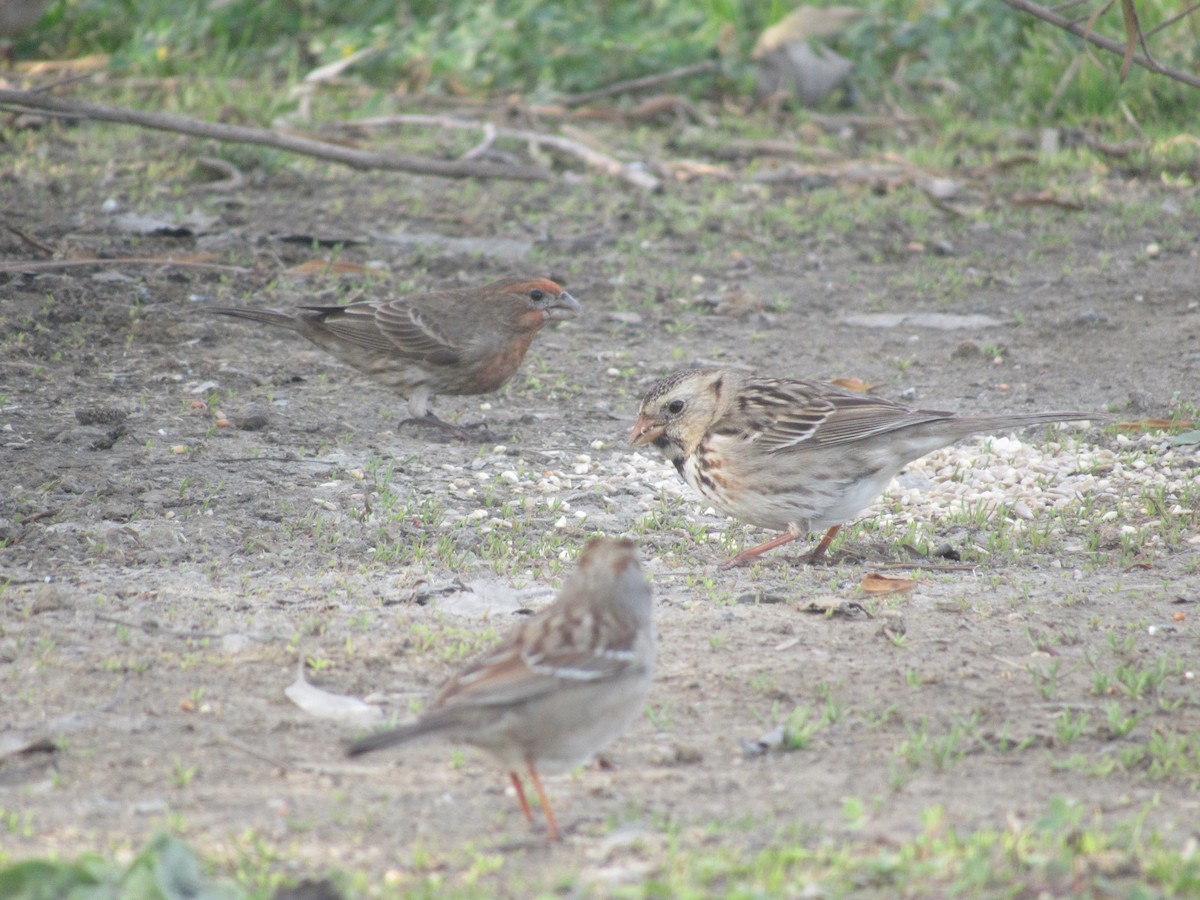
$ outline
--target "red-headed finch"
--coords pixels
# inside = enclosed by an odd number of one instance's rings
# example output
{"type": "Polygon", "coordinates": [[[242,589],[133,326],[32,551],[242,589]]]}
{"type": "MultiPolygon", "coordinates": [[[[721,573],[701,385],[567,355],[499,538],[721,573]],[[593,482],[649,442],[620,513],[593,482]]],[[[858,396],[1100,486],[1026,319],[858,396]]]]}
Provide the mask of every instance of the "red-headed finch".
{"type": "Polygon", "coordinates": [[[446,424],[428,409],[433,395],[478,395],[496,391],[515,374],[538,331],[549,321],[573,316],[581,310],[579,303],[557,283],[544,279],[505,279],[482,287],[436,291],[383,301],[364,301],[341,306],[302,306],[297,313],[240,307],[216,307],[209,311],[294,330],[347,364],[404,396],[414,421],[446,427],[464,437],[462,430],[446,424]]]}

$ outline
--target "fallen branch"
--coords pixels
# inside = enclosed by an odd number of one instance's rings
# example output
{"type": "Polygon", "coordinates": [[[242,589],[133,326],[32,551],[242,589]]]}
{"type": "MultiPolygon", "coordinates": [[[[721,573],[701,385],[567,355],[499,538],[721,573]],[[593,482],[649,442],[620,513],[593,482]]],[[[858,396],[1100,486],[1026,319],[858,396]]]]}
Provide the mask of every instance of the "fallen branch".
{"type": "Polygon", "coordinates": [[[415,157],[365,152],[321,141],[290,136],[265,129],[208,122],[175,115],[148,112],[63,99],[31,91],[0,89],[0,105],[17,108],[21,111],[37,110],[63,116],[120,123],[226,142],[253,144],[336,162],[358,169],[380,169],[451,178],[491,178],[530,181],[547,181],[552,174],[537,166],[503,166],[467,161],[446,161],[415,157]]]}
{"type": "Polygon", "coordinates": [[[44,261],[30,261],[0,262],[0,274],[9,273],[28,273],[47,272],[85,266],[102,266],[146,265],[198,269],[236,274],[249,274],[252,270],[242,267],[184,259],[162,258],[151,257],[149,258],[78,258],[44,261]]]}
{"type": "Polygon", "coordinates": [[[15,235],[26,244],[48,255],[52,255],[55,252],[53,248],[39,242],[22,230],[13,225],[5,224],[4,227],[15,235]]]}
{"type": "Polygon", "coordinates": [[[625,181],[637,187],[652,191],[660,189],[661,182],[657,177],[642,169],[623,163],[611,156],[567,137],[517,129],[495,128],[487,123],[450,117],[418,114],[403,114],[355,120],[345,123],[347,127],[377,128],[401,125],[410,125],[450,129],[483,130],[486,136],[490,128],[494,128],[494,137],[525,141],[544,148],[555,150],[578,159],[586,165],[608,175],[625,181]]]}

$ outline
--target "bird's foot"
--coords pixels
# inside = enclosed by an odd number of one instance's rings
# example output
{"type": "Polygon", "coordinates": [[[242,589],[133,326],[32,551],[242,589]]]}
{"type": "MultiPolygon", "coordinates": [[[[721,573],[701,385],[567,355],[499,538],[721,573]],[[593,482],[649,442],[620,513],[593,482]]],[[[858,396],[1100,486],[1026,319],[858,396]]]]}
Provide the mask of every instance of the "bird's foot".
{"type": "MultiPolygon", "coordinates": [[[[794,541],[803,534],[797,529],[790,529],[783,535],[743,551],[721,565],[722,570],[748,564],[766,552],[794,541]]],[[[831,527],[818,545],[808,553],[795,559],[797,562],[810,565],[828,562],[826,552],[830,544],[840,529],[840,525],[831,527]]]]}
{"type": "Polygon", "coordinates": [[[500,442],[504,439],[490,430],[484,422],[467,425],[456,425],[445,421],[431,413],[421,417],[414,417],[403,420],[398,426],[412,425],[436,429],[456,440],[467,442],[482,443],[500,442]]]}

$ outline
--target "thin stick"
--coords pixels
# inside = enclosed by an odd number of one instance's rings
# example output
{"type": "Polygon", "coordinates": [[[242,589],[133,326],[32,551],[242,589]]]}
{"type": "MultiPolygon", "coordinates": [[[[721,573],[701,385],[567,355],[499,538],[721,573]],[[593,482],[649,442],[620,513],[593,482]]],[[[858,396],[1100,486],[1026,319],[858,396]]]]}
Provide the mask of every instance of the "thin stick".
{"type": "MultiPolygon", "coordinates": [[[[499,128],[493,126],[496,137],[527,142],[550,149],[556,150],[578,159],[588,166],[597,169],[610,176],[623,180],[640,188],[653,191],[661,187],[661,181],[647,171],[626,165],[610,155],[564,136],[517,129],[499,128]]],[[[486,135],[488,124],[451,117],[417,114],[405,114],[353,120],[345,124],[349,127],[372,128],[411,125],[449,129],[484,130],[486,135]]]]}
{"type": "Polygon", "coordinates": [[[1148,38],[1167,27],[1184,18],[1200,8],[1200,3],[1195,3],[1183,11],[1161,23],[1144,33],[1144,37],[1148,38]]]}
{"type": "MultiPolygon", "coordinates": [[[[1054,25],[1090,43],[1121,56],[1125,54],[1126,46],[1120,42],[1091,33],[1085,26],[1070,21],[1028,0],[1002,0],[1006,5],[1054,25]]],[[[1144,56],[1133,55],[1132,62],[1152,72],[1163,75],[1194,87],[1200,88],[1200,78],[1181,71],[1170,68],[1144,56]]]]}
{"type": "Polygon", "coordinates": [[[226,735],[222,735],[219,740],[224,744],[232,748],[236,749],[286,772],[292,770],[293,766],[277,758],[270,756],[243,742],[226,735]]]}
{"type": "Polygon", "coordinates": [[[325,142],[282,134],[265,129],[208,122],[181,116],[149,112],[69,100],[29,91],[0,89],[0,104],[93,120],[114,122],[227,142],[254,144],[340,163],[356,169],[382,169],[453,178],[477,177],[531,181],[548,181],[552,174],[542,168],[530,166],[504,166],[478,162],[447,161],[407,156],[365,152],[325,142]]]}
{"type": "Polygon", "coordinates": [[[670,81],[716,70],[718,66],[715,61],[710,60],[662,73],[620,82],[593,91],[572,95],[563,99],[563,106],[573,107],[585,104],[594,100],[618,94],[638,91],[670,81]]]}
{"type": "Polygon", "coordinates": [[[15,226],[6,224],[4,227],[30,246],[51,256],[55,252],[53,248],[39,242],[23,231],[15,226]]]}
{"type": "Polygon", "coordinates": [[[45,261],[11,262],[0,263],[0,273],[19,272],[46,272],[85,266],[151,265],[210,270],[238,274],[248,274],[251,270],[244,267],[175,259],[168,257],[152,258],[125,258],[109,259],[89,258],[45,261]]]}
{"type": "Polygon", "coordinates": [[[139,623],[103,614],[97,613],[93,615],[96,620],[119,625],[127,628],[140,630],[152,635],[160,635],[182,639],[219,639],[225,637],[224,634],[208,632],[191,632],[168,629],[151,620],[139,623]]]}

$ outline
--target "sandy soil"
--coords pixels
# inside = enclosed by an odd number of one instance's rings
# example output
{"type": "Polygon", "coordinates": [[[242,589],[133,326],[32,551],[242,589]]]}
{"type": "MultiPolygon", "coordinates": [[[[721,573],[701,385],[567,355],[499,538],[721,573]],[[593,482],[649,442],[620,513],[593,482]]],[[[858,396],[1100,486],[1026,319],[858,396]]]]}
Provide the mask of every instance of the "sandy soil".
{"type": "MultiPolygon", "coordinates": [[[[918,195],[874,197],[865,186],[719,188],[700,180],[648,198],[608,185],[463,185],[284,163],[232,198],[214,194],[189,171],[190,145],[165,135],[127,139],[125,159],[155,162],[153,184],[133,161],[101,166],[83,147],[86,131],[48,129],[0,186],[9,223],[64,253],[138,257],[205,254],[242,272],[126,265],[0,275],[0,697],[0,799],[8,858],[138,848],[157,828],[175,829],[211,858],[292,878],[339,868],[404,886],[437,872],[459,887],[475,877],[513,894],[566,880],[597,887],[662,875],[669,852],[845,841],[870,849],[912,840],[929,808],[942,807],[945,827],[1006,829],[1039,818],[1054,795],[1082,805],[1109,829],[1141,816],[1173,848],[1198,835],[1198,766],[1165,773],[1126,754],[1168,734],[1198,743],[1197,512],[1169,510],[1197,492],[1197,451],[1156,437],[1125,442],[1096,426],[1061,437],[1025,432],[1023,443],[1097,447],[1148,473],[1167,468],[1158,508],[1143,489],[1097,501],[1108,521],[1066,517],[1039,542],[1017,535],[998,549],[988,535],[1013,532],[1013,520],[948,521],[938,503],[896,512],[896,530],[850,529],[831,566],[806,568],[777,553],[752,570],[720,571],[716,565],[757,533],[703,509],[664,461],[624,446],[640,394],[655,378],[691,362],[714,360],[787,376],[860,378],[888,397],[973,412],[1059,408],[1112,409],[1119,420],[1154,418],[1200,402],[1199,213],[1195,193],[1093,172],[1100,189],[1081,212],[1001,205],[964,219],[937,211],[918,195]],[[649,713],[594,766],[548,784],[567,840],[551,849],[523,823],[503,776],[478,754],[433,743],[349,762],[339,744],[363,728],[313,717],[284,697],[303,654],[316,687],[370,701],[398,719],[526,609],[547,602],[588,534],[634,535],[657,593],[662,656],[649,713]],[[518,272],[556,277],[585,305],[585,316],[540,335],[520,374],[498,397],[438,401],[437,411],[511,435],[501,447],[465,445],[396,426],[405,413],[397,399],[297,338],[204,314],[205,303],[293,304],[475,282],[518,272]],[[389,278],[311,281],[287,276],[286,268],[328,254],[311,241],[348,241],[338,260],[381,264],[389,278]],[[791,753],[756,743],[804,705],[831,719],[791,753]],[[200,234],[144,236],[120,212],[179,221],[194,210],[208,216],[200,234]],[[858,318],[882,313],[984,315],[996,324],[952,329],[858,318]],[[915,557],[897,541],[910,519],[958,560],[915,557]],[[908,574],[912,593],[875,599],[859,590],[864,573],[908,574]],[[401,233],[484,239],[480,256],[394,238],[401,233]],[[1119,672],[1161,666],[1166,674],[1139,697],[1113,684],[1119,672]],[[1066,710],[1089,721],[1070,744],[1057,728],[1066,710]],[[849,228],[831,226],[829,191],[845,198],[849,228]],[[1122,737],[1109,728],[1111,711],[1140,720],[1122,737]],[[45,737],[56,752],[10,752],[45,737]],[[845,606],[846,615],[811,614],[811,603],[845,606]],[[863,802],[863,820],[846,819],[850,799],[863,802]]],[[[9,231],[0,235],[0,259],[42,258],[9,231]]]]}

